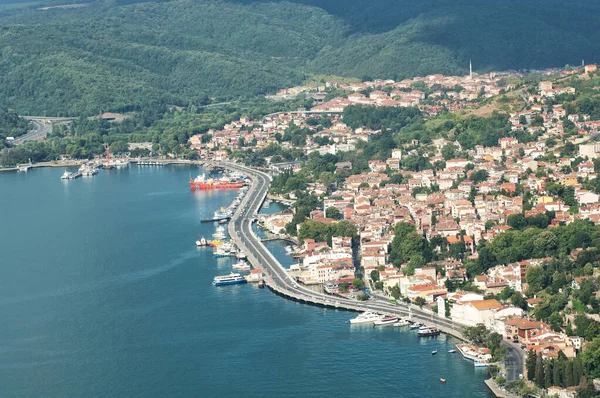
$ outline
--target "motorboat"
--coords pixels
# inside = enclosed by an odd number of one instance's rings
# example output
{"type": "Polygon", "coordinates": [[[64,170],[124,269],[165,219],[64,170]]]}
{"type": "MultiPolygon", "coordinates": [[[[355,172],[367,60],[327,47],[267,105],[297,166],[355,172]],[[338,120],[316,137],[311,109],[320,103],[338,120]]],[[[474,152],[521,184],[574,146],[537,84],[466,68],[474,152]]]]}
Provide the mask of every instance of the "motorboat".
{"type": "Polygon", "coordinates": [[[418,323],[413,323],[410,327],[411,331],[413,329],[419,329],[422,325],[418,323]]]}
{"type": "Polygon", "coordinates": [[[454,349],[450,349],[452,350],[448,350],[448,353],[454,353],[458,352],[454,349]]]}
{"type": "Polygon", "coordinates": [[[435,351],[434,349],[431,353],[432,355],[436,355],[438,352],[437,348],[435,351]]]}
{"type": "Polygon", "coordinates": [[[426,337],[437,336],[440,334],[440,330],[434,327],[420,327],[418,331],[418,336],[422,337],[426,337]]]}
{"type": "Polygon", "coordinates": [[[374,325],[377,326],[385,326],[392,325],[398,322],[399,318],[396,316],[385,316],[385,317],[379,320],[374,321],[374,325]]]}
{"type": "Polygon", "coordinates": [[[251,269],[251,267],[248,263],[244,261],[240,261],[240,262],[233,264],[232,267],[234,269],[242,271],[246,271],[251,269]]]}
{"type": "Polygon", "coordinates": [[[396,323],[395,322],[394,326],[399,327],[409,326],[410,324],[411,323],[407,320],[405,319],[401,319],[396,323]]]}
{"type": "Polygon", "coordinates": [[[200,247],[207,246],[208,244],[207,240],[203,237],[200,238],[200,239],[196,241],[196,246],[200,247]]]}
{"type": "Polygon", "coordinates": [[[372,323],[378,320],[380,320],[385,316],[372,312],[364,312],[359,315],[355,318],[350,320],[351,325],[352,324],[363,324],[372,323]]]}

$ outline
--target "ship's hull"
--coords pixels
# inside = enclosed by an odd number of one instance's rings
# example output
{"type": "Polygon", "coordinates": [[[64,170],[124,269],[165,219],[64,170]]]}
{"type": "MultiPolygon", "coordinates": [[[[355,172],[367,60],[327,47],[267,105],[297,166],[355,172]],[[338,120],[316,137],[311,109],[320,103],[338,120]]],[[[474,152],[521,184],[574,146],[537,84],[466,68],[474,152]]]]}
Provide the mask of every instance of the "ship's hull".
{"type": "Polygon", "coordinates": [[[243,187],[245,185],[242,183],[217,183],[209,184],[207,183],[190,181],[191,188],[201,190],[227,189],[238,189],[243,187]]]}

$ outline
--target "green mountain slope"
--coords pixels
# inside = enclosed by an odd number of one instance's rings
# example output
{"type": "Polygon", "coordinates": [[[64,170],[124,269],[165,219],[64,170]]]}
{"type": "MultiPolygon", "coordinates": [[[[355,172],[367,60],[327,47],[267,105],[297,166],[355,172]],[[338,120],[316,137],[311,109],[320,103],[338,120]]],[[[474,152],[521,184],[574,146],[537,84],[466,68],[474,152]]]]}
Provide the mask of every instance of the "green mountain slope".
{"type": "Polygon", "coordinates": [[[464,73],[471,58],[477,70],[548,67],[580,62],[583,57],[591,63],[600,53],[600,34],[593,15],[600,15],[600,4],[582,0],[574,0],[568,4],[554,0],[517,1],[447,0],[303,0],[289,1],[213,0],[175,0],[168,2],[148,2],[128,4],[100,1],[86,8],[39,11],[32,5],[0,10],[0,105],[15,108],[21,113],[45,113],[59,115],[96,113],[105,110],[127,110],[167,103],[199,104],[215,97],[229,98],[260,94],[302,82],[311,73],[399,78],[430,73],[464,73]]]}

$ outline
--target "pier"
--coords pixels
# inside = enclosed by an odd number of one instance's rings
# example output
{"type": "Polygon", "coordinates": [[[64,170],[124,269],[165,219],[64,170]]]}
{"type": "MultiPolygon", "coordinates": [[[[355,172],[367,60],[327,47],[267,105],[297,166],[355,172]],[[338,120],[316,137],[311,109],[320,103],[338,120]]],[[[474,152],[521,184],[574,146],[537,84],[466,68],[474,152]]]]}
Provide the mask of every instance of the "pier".
{"type": "MultiPolygon", "coordinates": [[[[229,223],[228,232],[235,244],[246,253],[247,259],[253,267],[262,270],[267,287],[273,292],[283,297],[300,302],[321,307],[359,312],[370,311],[386,314],[406,317],[410,315],[412,319],[437,328],[441,331],[465,341],[462,333],[466,326],[458,324],[449,319],[439,317],[431,311],[424,309],[412,304],[403,305],[399,304],[392,304],[388,301],[376,298],[363,302],[332,296],[314,291],[299,284],[265,246],[262,241],[252,230],[253,223],[257,218],[261,207],[266,198],[271,177],[263,172],[259,171],[237,164],[221,162],[222,166],[245,174],[252,179],[253,183],[229,223]]],[[[509,356],[505,363],[506,369],[506,380],[511,381],[516,380],[523,371],[525,353],[509,343],[503,342],[509,351],[509,356]]]]}

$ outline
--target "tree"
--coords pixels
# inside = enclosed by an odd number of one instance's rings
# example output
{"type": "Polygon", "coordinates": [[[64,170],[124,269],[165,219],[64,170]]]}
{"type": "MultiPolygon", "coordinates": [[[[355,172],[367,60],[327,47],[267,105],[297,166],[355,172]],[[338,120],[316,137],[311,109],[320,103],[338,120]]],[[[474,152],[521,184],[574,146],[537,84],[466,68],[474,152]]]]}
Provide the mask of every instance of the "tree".
{"type": "Polygon", "coordinates": [[[487,180],[489,176],[489,173],[485,170],[481,169],[476,171],[471,174],[470,179],[476,184],[483,182],[487,180]]]}
{"type": "MultiPolygon", "coordinates": [[[[594,378],[600,378],[600,337],[595,337],[586,347],[581,356],[583,366],[587,374],[594,378]]],[[[579,326],[578,329],[579,332],[579,326]]]]}
{"type": "Polygon", "coordinates": [[[552,365],[552,361],[548,360],[546,360],[544,365],[544,386],[546,389],[552,386],[553,378],[552,365]]]}
{"type": "Polygon", "coordinates": [[[328,207],[325,213],[326,217],[329,218],[336,220],[338,220],[342,218],[342,214],[340,210],[338,208],[331,206],[332,207],[328,207]]]}
{"type": "Polygon", "coordinates": [[[446,160],[450,160],[454,158],[456,154],[456,152],[458,148],[453,144],[451,143],[446,145],[441,149],[441,153],[442,157],[446,160]]]}
{"type": "Polygon", "coordinates": [[[536,364],[537,358],[536,354],[534,350],[529,350],[527,356],[526,360],[526,364],[527,376],[528,380],[534,380],[535,374],[536,364]]]}
{"type": "Polygon", "coordinates": [[[425,299],[421,297],[417,297],[414,302],[417,305],[422,308],[426,303],[425,299]]]}
{"type": "Polygon", "coordinates": [[[360,278],[354,278],[352,284],[354,288],[359,289],[363,289],[365,286],[365,282],[360,278]]]}
{"type": "Polygon", "coordinates": [[[527,308],[527,303],[525,299],[521,293],[519,292],[514,292],[510,298],[511,304],[516,307],[526,310],[527,308]]]}
{"type": "Polygon", "coordinates": [[[372,270],[370,274],[371,280],[374,282],[378,282],[380,278],[380,275],[378,270],[372,270]]]}
{"type": "Polygon", "coordinates": [[[538,352],[536,360],[535,371],[534,380],[535,384],[541,387],[544,387],[545,383],[544,377],[545,375],[544,370],[544,366],[542,356],[542,354],[538,352]]]}

